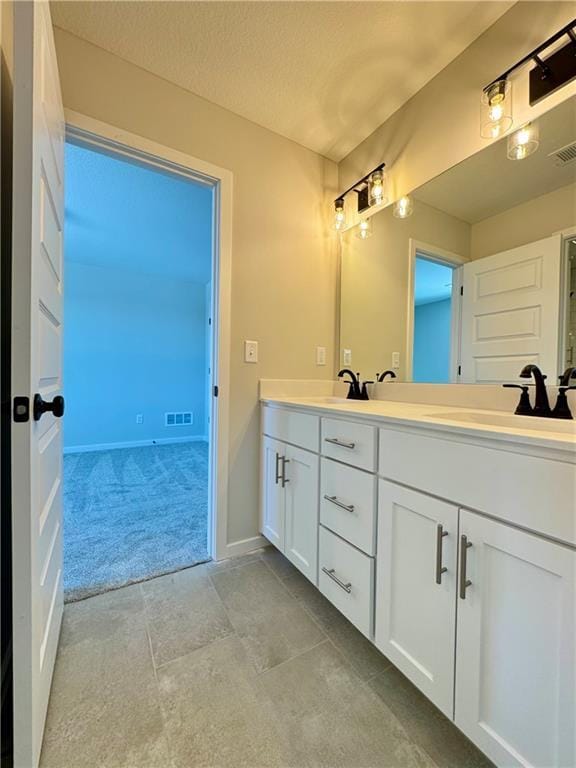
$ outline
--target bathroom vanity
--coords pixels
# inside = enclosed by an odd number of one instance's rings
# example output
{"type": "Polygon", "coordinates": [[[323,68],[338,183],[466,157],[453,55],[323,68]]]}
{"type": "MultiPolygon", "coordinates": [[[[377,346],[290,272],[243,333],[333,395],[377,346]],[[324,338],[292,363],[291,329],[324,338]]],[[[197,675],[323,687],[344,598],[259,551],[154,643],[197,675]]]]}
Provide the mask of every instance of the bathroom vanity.
{"type": "Polygon", "coordinates": [[[576,423],[517,416],[501,411],[376,400],[358,403],[329,395],[318,397],[269,396],[261,398],[261,532],[401,671],[498,766],[574,766],[576,762],[576,635],[574,630],[576,594],[576,423]]]}

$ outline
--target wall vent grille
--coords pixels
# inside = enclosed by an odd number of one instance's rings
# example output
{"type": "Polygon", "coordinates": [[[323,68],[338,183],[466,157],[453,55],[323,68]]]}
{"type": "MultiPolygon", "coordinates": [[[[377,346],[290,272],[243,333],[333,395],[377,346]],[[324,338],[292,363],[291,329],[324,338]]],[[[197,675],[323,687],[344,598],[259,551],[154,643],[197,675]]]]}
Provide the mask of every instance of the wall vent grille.
{"type": "Polygon", "coordinates": [[[169,427],[182,426],[188,426],[192,425],[193,421],[193,416],[192,412],[166,412],[165,415],[165,426],[169,427]]]}
{"type": "Polygon", "coordinates": [[[576,142],[565,146],[553,152],[550,156],[555,158],[555,163],[560,166],[572,162],[576,160],[576,142]]]}

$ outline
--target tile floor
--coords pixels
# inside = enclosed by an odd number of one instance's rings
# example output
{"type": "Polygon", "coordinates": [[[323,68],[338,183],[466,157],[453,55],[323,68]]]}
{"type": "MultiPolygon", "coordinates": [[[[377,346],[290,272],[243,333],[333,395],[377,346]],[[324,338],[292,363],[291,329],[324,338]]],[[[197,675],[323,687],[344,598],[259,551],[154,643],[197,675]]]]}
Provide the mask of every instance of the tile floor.
{"type": "Polygon", "coordinates": [[[40,768],[313,768],[478,768],[491,765],[447,720],[272,547],[236,560],[202,565],[67,605],[50,703],[40,768]]]}

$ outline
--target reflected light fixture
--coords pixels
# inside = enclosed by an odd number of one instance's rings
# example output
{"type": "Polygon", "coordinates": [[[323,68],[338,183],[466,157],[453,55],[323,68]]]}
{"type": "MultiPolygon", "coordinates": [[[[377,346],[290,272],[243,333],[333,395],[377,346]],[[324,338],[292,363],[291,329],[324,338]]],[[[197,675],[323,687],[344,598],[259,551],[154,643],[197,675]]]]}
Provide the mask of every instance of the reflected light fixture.
{"type": "Polygon", "coordinates": [[[506,132],[513,124],[512,110],[511,83],[506,79],[500,79],[489,85],[483,90],[481,102],[481,136],[484,138],[497,138],[506,132]]]}
{"type": "Polygon", "coordinates": [[[537,149],[539,145],[539,131],[537,123],[529,123],[524,126],[510,135],[508,138],[507,149],[507,155],[510,160],[520,160],[525,158],[534,153],[537,149]]]}
{"type": "Polygon", "coordinates": [[[357,237],[364,240],[368,238],[372,235],[372,229],[370,219],[364,219],[359,222],[357,229],[356,236],[357,237]]]}
{"type": "Polygon", "coordinates": [[[410,216],[413,212],[413,199],[407,195],[402,197],[394,203],[393,210],[393,216],[400,219],[404,219],[410,216]]]}
{"type": "Polygon", "coordinates": [[[337,231],[342,231],[344,228],[346,222],[344,206],[344,198],[337,198],[334,204],[335,208],[333,228],[337,231]]]}

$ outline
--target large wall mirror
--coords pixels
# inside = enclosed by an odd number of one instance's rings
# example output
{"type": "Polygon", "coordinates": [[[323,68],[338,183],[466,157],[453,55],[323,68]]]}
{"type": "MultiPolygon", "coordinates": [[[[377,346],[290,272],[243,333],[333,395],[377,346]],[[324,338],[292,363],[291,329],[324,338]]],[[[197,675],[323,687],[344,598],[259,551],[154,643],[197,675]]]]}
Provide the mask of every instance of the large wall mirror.
{"type": "Polygon", "coordinates": [[[372,234],[368,239],[357,238],[357,227],[341,234],[340,366],[351,367],[366,379],[391,368],[399,381],[429,382],[496,383],[516,379],[523,365],[535,362],[552,382],[569,365],[576,365],[576,96],[538,118],[539,147],[521,161],[508,159],[506,137],[412,192],[413,212],[406,218],[396,218],[391,205],[370,218],[372,234]]]}

